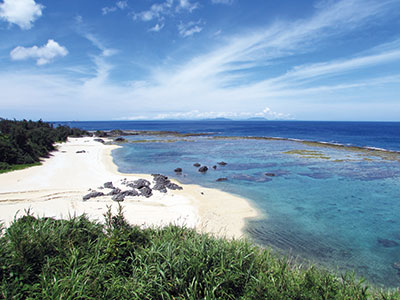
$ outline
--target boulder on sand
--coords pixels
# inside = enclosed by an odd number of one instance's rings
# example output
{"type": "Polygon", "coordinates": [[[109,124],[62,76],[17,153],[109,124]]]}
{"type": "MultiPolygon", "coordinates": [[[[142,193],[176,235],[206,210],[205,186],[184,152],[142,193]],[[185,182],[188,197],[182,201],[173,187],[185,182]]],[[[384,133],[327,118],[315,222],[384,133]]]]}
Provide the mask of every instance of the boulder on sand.
{"type": "Polygon", "coordinates": [[[204,173],[208,171],[208,167],[207,166],[203,166],[199,168],[198,171],[202,173],[204,173]]]}
{"type": "Polygon", "coordinates": [[[86,201],[90,199],[90,198],[101,197],[99,196],[104,196],[104,193],[95,191],[94,191],[90,193],[84,196],[83,195],[83,200],[86,201]]]}

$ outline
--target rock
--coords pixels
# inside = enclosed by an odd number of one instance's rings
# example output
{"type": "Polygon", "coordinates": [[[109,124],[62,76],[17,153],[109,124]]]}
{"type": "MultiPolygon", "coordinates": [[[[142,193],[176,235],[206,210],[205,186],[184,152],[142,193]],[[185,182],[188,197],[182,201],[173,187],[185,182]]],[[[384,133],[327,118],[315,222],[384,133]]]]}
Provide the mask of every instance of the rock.
{"type": "Polygon", "coordinates": [[[170,181],[167,176],[166,176],[159,174],[152,174],[153,178],[153,179],[156,183],[165,185],[170,182],[170,181]]]}
{"type": "Polygon", "coordinates": [[[120,192],[120,193],[113,196],[112,199],[113,200],[119,202],[124,201],[125,197],[128,196],[137,196],[140,194],[135,190],[125,190],[127,191],[120,192]]]}
{"type": "Polygon", "coordinates": [[[139,189],[140,194],[145,197],[148,198],[152,196],[152,189],[147,186],[143,186],[143,187],[139,189]]]}
{"type": "Polygon", "coordinates": [[[121,189],[117,188],[114,188],[112,191],[107,194],[107,195],[111,196],[116,195],[121,193],[121,189]]]}
{"type": "Polygon", "coordinates": [[[276,176],[274,173],[265,173],[265,176],[273,177],[276,176]]]}
{"type": "Polygon", "coordinates": [[[396,261],[398,262],[394,262],[392,265],[392,267],[398,271],[399,273],[400,271],[400,261],[396,261]]]}
{"type": "Polygon", "coordinates": [[[182,168],[177,168],[173,171],[177,173],[182,173],[182,168]]]}
{"type": "Polygon", "coordinates": [[[153,187],[153,190],[157,190],[161,192],[162,193],[167,193],[167,190],[165,184],[160,183],[156,183],[153,187]]]}
{"type": "Polygon", "coordinates": [[[94,141],[99,142],[104,144],[105,142],[103,139],[97,138],[95,139],[94,140],[94,141]]]}
{"type": "Polygon", "coordinates": [[[122,193],[120,193],[115,195],[112,197],[112,199],[113,201],[120,202],[124,201],[125,197],[126,196],[122,193]]]}
{"type": "Polygon", "coordinates": [[[150,186],[150,182],[144,179],[140,179],[136,180],[132,182],[126,184],[127,186],[132,188],[141,189],[143,187],[148,187],[150,186]]]}
{"type": "Polygon", "coordinates": [[[104,196],[104,193],[95,191],[94,191],[90,193],[84,196],[83,195],[83,200],[86,201],[90,199],[90,198],[101,197],[99,196],[104,196]]]}
{"type": "Polygon", "coordinates": [[[104,188],[114,189],[113,183],[111,182],[107,182],[105,183],[104,183],[103,187],[104,185],[104,188]]]}
{"type": "Polygon", "coordinates": [[[137,196],[140,194],[135,190],[125,190],[127,191],[123,191],[122,194],[124,194],[126,196],[137,196]]]}
{"type": "Polygon", "coordinates": [[[219,182],[226,181],[229,179],[227,178],[218,178],[216,181],[219,182]]]}
{"type": "Polygon", "coordinates": [[[208,171],[208,167],[207,166],[203,166],[199,168],[198,171],[202,173],[204,173],[208,171]]]}
{"type": "Polygon", "coordinates": [[[390,248],[399,246],[399,244],[395,241],[387,239],[384,239],[378,238],[378,240],[377,240],[379,244],[387,248],[390,248]]]}
{"type": "Polygon", "coordinates": [[[171,182],[166,185],[166,186],[168,189],[175,190],[182,190],[184,189],[180,186],[174,183],[171,183],[171,182]]]}
{"type": "Polygon", "coordinates": [[[76,153],[86,153],[86,151],[84,150],[78,150],[80,151],[76,151],[76,153]]]}
{"type": "Polygon", "coordinates": [[[215,171],[217,168],[217,166],[215,165],[212,167],[215,171]]]}
{"type": "Polygon", "coordinates": [[[221,166],[225,166],[228,164],[226,162],[223,161],[216,163],[221,166]]]}
{"type": "Polygon", "coordinates": [[[202,166],[198,163],[193,164],[194,167],[198,167],[202,166]]]}
{"type": "Polygon", "coordinates": [[[118,142],[124,142],[128,141],[124,138],[120,137],[117,138],[113,141],[118,142]]]}

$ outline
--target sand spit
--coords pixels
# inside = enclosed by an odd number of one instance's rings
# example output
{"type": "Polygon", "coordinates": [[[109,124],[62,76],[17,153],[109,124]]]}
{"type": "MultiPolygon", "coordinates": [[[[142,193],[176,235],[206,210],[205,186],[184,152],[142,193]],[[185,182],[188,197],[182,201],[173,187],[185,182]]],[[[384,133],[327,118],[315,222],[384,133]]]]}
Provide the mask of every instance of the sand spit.
{"type": "MultiPolygon", "coordinates": [[[[94,141],[94,138],[70,138],[68,142],[58,145],[58,151],[54,152],[50,158],[44,160],[42,165],[8,173],[0,174],[0,221],[8,226],[14,218],[24,215],[26,210],[30,210],[34,215],[42,217],[67,218],[74,215],[86,214],[92,219],[102,221],[108,206],[112,206],[112,210],[117,211],[118,203],[111,200],[111,196],[103,196],[83,201],[82,197],[91,190],[104,191],[100,188],[106,182],[111,182],[117,187],[123,188],[124,179],[130,181],[141,178],[152,181],[152,176],[147,174],[125,174],[118,172],[117,166],[113,163],[111,152],[119,146],[113,145],[107,145],[94,141]]],[[[194,227],[201,232],[208,232],[222,236],[238,238],[242,236],[246,218],[258,217],[258,213],[247,200],[215,189],[204,188],[196,185],[183,185],[177,182],[173,181],[183,187],[183,190],[169,191],[165,193],[153,190],[153,196],[146,198],[142,196],[128,197],[121,203],[126,217],[130,223],[143,226],[160,226],[172,223],[189,227],[194,227]]]]}

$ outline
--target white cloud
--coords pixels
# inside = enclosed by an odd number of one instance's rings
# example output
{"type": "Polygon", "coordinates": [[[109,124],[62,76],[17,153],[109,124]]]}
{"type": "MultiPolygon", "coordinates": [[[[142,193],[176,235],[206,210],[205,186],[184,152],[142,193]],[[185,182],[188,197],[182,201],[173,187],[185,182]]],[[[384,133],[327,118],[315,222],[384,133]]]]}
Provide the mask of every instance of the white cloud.
{"type": "MultiPolygon", "coordinates": [[[[167,0],[160,3],[156,3],[152,5],[148,10],[140,11],[142,12],[133,13],[133,20],[140,20],[146,22],[157,20],[158,24],[154,25],[149,31],[154,31],[156,32],[162,29],[165,23],[167,17],[173,17],[178,14],[187,11],[190,13],[195,9],[199,8],[199,2],[192,2],[189,0],[167,0]]],[[[184,29],[182,26],[186,26],[181,24],[182,29],[180,34],[183,36],[188,36],[201,31],[202,29],[198,24],[192,28],[188,29],[184,29]]]]}
{"type": "Polygon", "coordinates": [[[182,10],[189,10],[187,11],[191,12],[196,9],[199,8],[199,4],[197,2],[191,3],[190,0],[179,0],[176,9],[177,11],[182,10]]]}
{"type": "Polygon", "coordinates": [[[117,11],[117,9],[123,10],[127,8],[128,6],[128,5],[127,1],[117,1],[115,5],[116,6],[107,7],[103,7],[102,10],[102,15],[107,15],[109,13],[117,11]]]}
{"type": "Polygon", "coordinates": [[[149,10],[143,11],[139,13],[134,13],[133,16],[134,20],[139,19],[143,21],[150,21],[154,19],[157,19],[162,20],[164,16],[164,15],[169,14],[171,13],[171,9],[173,5],[173,0],[166,0],[165,2],[152,5],[149,10]]]}
{"type": "Polygon", "coordinates": [[[69,51],[65,47],[61,46],[56,42],[50,38],[47,43],[47,44],[41,47],[34,46],[29,48],[19,46],[12,50],[10,54],[12,60],[25,60],[31,58],[36,59],[37,65],[44,65],[49,63],[53,61],[57,57],[63,57],[67,55],[69,51]]]}
{"type": "Polygon", "coordinates": [[[111,57],[115,50],[109,49],[92,36],[86,35],[101,51],[100,55],[92,56],[95,72],[88,67],[89,73],[69,78],[65,76],[51,76],[43,71],[37,74],[15,73],[0,71],[0,87],[3,97],[0,106],[0,110],[17,108],[31,103],[54,119],[61,114],[62,118],[85,119],[93,118],[102,119],[118,118],[122,116],[134,116],[138,111],[143,118],[174,117],[163,112],[174,112],[175,116],[190,117],[226,117],[233,118],[258,116],[274,119],[286,118],[290,113],[300,119],[311,118],[343,118],[342,113],[366,119],[377,111],[385,119],[399,120],[400,106],[398,99],[400,82],[400,72],[392,68],[387,72],[373,73],[368,68],[398,61],[399,43],[386,44],[364,52],[315,63],[316,56],[311,64],[296,65],[295,61],[286,73],[269,72],[268,65],[282,61],[294,54],[309,53],[316,50],[325,41],[335,35],[355,33],[354,29],[363,29],[364,24],[369,26],[387,12],[393,12],[393,1],[345,0],[341,1],[330,1],[331,5],[317,10],[315,14],[307,19],[290,22],[279,22],[267,27],[254,29],[250,32],[242,32],[209,46],[211,50],[175,64],[168,60],[161,64],[148,65],[147,78],[139,78],[133,83],[109,80],[109,74],[113,67],[111,57]],[[309,80],[323,76],[342,75],[365,68],[365,76],[347,77],[310,85],[309,80]],[[66,107],[74,107],[73,111],[60,113],[56,106],[48,105],[55,98],[66,107]],[[361,104],[368,104],[370,114],[358,115],[361,104]],[[253,71],[252,66],[265,67],[262,72],[253,71]],[[74,106],[70,105],[71,99],[76,99],[74,106]],[[327,107],[332,108],[329,114],[327,107]]]}
{"type": "Polygon", "coordinates": [[[123,10],[128,7],[128,5],[127,1],[118,1],[116,4],[116,5],[119,9],[123,10]]]}
{"type": "Polygon", "coordinates": [[[0,18],[5,20],[11,24],[16,24],[22,29],[29,29],[33,26],[33,22],[37,19],[42,16],[43,5],[35,3],[35,0],[4,0],[4,2],[0,4],[0,18]]]}
{"type": "Polygon", "coordinates": [[[240,120],[257,117],[264,118],[270,120],[283,120],[294,119],[290,114],[285,114],[272,111],[270,108],[266,107],[262,111],[258,112],[228,112],[224,111],[220,112],[214,111],[204,111],[194,110],[183,112],[164,113],[156,114],[149,116],[138,115],[134,116],[118,118],[121,120],[160,120],[177,119],[186,120],[199,119],[197,120],[206,119],[223,118],[227,118],[235,120],[240,120]]]}
{"type": "Polygon", "coordinates": [[[163,29],[165,24],[163,23],[159,24],[158,22],[156,25],[149,29],[149,31],[154,32],[158,32],[163,29]]]}
{"type": "Polygon", "coordinates": [[[196,22],[192,21],[184,24],[185,23],[180,23],[178,26],[178,30],[180,35],[183,37],[187,37],[192,35],[196,33],[200,33],[202,31],[203,27],[202,26],[203,22],[204,21],[200,20],[196,22]]]}
{"type": "Polygon", "coordinates": [[[115,12],[117,9],[117,7],[103,7],[102,10],[102,15],[107,15],[108,13],[115,12]]]}
{"type": "Polygon", "coordinates": [[[229,5],[233,4],[234,0],[212,0],[210,1],[214,4],[224,4],[229,5]]]}

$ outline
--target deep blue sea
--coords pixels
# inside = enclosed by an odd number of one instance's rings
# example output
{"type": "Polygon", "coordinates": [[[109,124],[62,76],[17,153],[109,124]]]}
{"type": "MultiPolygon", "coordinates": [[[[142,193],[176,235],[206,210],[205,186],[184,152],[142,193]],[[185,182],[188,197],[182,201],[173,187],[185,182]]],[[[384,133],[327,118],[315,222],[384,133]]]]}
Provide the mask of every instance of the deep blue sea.
{"type": "Polygon", "coordinates": [[[393,264],[400,261],[400,154],[394,152],[374,151],[352,148],[334,147],[324,144],[312,144],[289,140],[277,140],[255,139],[247,137],[277,137],[383,149],[400,152],[400,123],[360,122],[241,121],[199,121],[127,122],[54,122],[90,130],[109,130],[114,129],[178,131],[184,133],[207,133],[211,135],[188,137],[142,135],[126,137],[131,141],[113,152],[114,161],[122,172],[141,173],[163,173],[184,183],[194,183],[227,191],[247,198],[266,216],[256,220],[248,220],[246,230],[248,236],[260,245],[271,247],[277,251],[304,259],[341,272],[354,270],[357,274],[378,285],[393,287],[400,287],[400,274],[393,264]],[[203,175],[192,165],[197,162],[211,169],[203,175]],[[210,168],[219,161],[228,162],[224,167],[218,165],[216,170],[210,168]],[[176,167],[184,169],[180,175],[173,172],[176,167]],[[226,177],[228,181],[216,182],[220,177],[226,177]]]}

